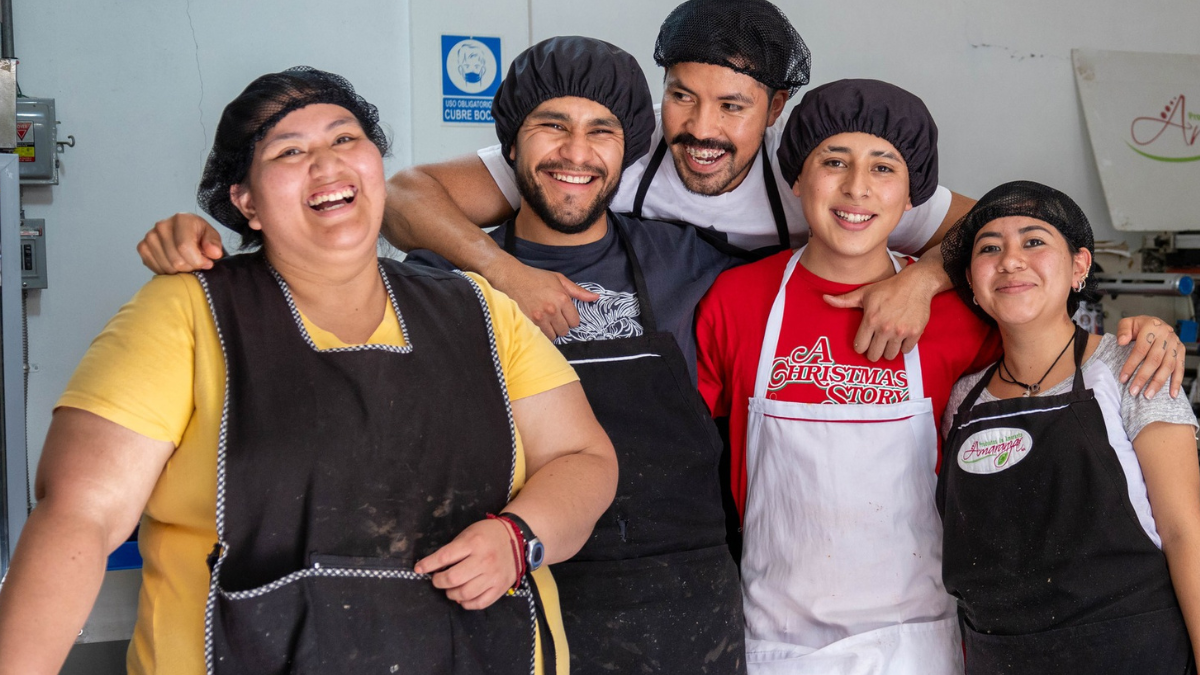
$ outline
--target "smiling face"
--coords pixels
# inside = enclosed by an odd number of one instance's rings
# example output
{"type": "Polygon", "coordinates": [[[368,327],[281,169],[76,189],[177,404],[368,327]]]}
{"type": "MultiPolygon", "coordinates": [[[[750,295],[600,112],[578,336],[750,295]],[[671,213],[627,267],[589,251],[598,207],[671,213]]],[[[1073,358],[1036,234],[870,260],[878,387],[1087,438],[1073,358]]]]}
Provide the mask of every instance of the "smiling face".
{"type": "Polygon", "coordinates": [[[296,264],[318,261],[329,255],[373,255],[384,209],[385,187],[381,152],[365,134],[356,117],[346,109],[332,104],[316,104],[297,109],[284,117],[257,143],[246,180],[230,189],[232,201],[247,218],[252,229],[262,231],[267,257],[284,257],[296,264]]]}
{"type": "MultiPolygon", "coordinates": [[[[801,199],[804,213],[810,227],[809,249],[826,257],[835,257],[845,262],[868,257],[886,261],[887,239],[905,212],[911,208],[909,178],[906,162],[893,145],[880,137],[860,132],[835,134],[821,142],[807,157],[792,192],[801,199]]],[[[814,273],[822,273],[805,262],[814,273]]]]}
{"type": "Polygon", "coordinates": [[[518,131],[511,153],[523,207],[527,206],[553,231],[569,235],[583,233],[602,218],[620,182],[624,152],[624,134],[619,120],[608,108],[592,100],[578,97],[560,97],[543,102],[528,115],[518,131]]]}
{"type": "Polygon", "coordinates": [[[1090,267],[1092,254],[1086,249],[1071,252],[1069,243],[1056,228],[1040,220],[1023,216],[1010,216],[991,221],[976,234],[968,276],[968,281],[980,307],[1003,327],[1020,325],[1043,319],[1053,320],[1066,316],[1068,297],[1072,287],[1078,285],[1090,267]]]}
{"type": "Polygon", "coordinates": [[[722,66],[687,62],[671,66],[667,72],[661,110],[664,137],[668,143],[677,172],[688,191],[712,197],[735,189],[745,177],[761,147],[766,128],[774,123],[781,113],[787,98],[787,91],[777,91],[772,95],[764,85],[751,77],[722,66]]]}

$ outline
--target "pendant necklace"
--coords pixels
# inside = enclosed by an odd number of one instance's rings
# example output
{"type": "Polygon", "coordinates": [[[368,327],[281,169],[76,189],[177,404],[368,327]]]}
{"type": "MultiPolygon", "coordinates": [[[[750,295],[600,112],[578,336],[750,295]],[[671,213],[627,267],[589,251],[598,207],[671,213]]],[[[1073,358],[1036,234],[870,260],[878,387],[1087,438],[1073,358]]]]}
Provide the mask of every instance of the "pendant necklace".
{"type": "Polygon", "coordinates": [[[1036,383],[1030,384],[1025,383],[1018,380],[1011,374],[1011,370],[1007,366],[1006,359],[1002,358],[998,375],[1002,382],[1018,385],[1027,389],[1022,396],[1027,397],[1038,394],[1041,390],[1041,384],[1061,359],[1067,349],[1075,341],[1075,333],[1073,332],[1071,337],[1062,350],[1041,378],[1036,383]]]}

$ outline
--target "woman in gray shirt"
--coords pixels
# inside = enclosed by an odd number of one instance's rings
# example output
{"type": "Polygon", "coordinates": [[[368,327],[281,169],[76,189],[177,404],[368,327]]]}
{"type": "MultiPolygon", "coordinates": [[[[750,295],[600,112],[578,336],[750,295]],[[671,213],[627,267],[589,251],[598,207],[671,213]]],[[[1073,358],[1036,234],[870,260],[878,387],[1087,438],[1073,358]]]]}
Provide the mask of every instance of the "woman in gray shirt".
{"type": "Polygon", "coordinates": [[[1089,335],[1070,321],[1080,299],[1097,299],[1095,280],[1089,278],[1094,242],[1086,217],[1069,196],[1032,182],[1015,182],[993,189],[960,221],[942,245],[947,272],[964,298],[1000,328],[1005,355],[988,369],[960,380],[949,401],[937,498],[945,529],[943,567],[944,586],[958,598],[966,648],[966,673],[1195,673],[1193,645],[1200,645],[1200,471],[1195,440],[1196,419],[1186,401],[1162,396],[1150,400],[1132,395],[1117,374],[1130,348],[1118,346],[1115,337],[1089,335]]]}

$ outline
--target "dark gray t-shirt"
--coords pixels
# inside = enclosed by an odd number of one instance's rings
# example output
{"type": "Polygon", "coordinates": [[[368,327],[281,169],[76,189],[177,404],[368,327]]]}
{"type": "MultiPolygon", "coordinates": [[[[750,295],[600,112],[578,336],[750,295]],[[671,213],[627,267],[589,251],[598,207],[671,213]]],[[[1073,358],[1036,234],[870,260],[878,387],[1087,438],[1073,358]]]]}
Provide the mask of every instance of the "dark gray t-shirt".
{"type": "MultiPolygon", "coordinates": [[[[695,376],[694,309],[719,273],[741,262],[735,258],[719,251],[699,237],[694,228],[657,221],[635,219],[624,215],[610,213],[608,217],[619,219],[643,271],[651,308],[660,331],[672,333],[685,357],[693,380],[695,376]]],[[[556,343],[629,337],[644,334],[631,266],[612,223],[599,241],[577,246],[551,246],[516,239],[515,257],[526,265],[560,273],[577,284],[600,295],[600,300],[589,303],[574,301],[582,322],[568,334],[557,339],[556,343]]],[[[405,261],[447,269],[453,268],[447,261],[429,251],[412,251],[405,261]]],[[[490,235],[501,247],[510,221],[493,230],[490,235]]]]}

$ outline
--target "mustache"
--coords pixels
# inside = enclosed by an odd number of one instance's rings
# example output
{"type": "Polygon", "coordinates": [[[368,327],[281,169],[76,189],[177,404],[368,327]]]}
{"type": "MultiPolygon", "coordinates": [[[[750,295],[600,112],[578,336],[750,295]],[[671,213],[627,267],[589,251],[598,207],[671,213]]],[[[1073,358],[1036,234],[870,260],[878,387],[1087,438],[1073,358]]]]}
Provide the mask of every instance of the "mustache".
{"type": "Polygon", "coordinates": [[[578,165],[571,164],[563,161],[546,161],[541,163],[535,168],[535,172],[562,172],[585,173],[595,174],[601,179],[605,179],[608,175],[606,169],[602,166],[578,165]]]}
{"type": "Polygon", "coordinates": [[[734,145],[730,142],[716,139],[699,139],[687,132],[681,132],[673,137],[670,142],[671,145],[677,145],[681,144],[694,147],[706,149],[722,150],[728,153],[734,153],[736,149],[734,145]]]}

